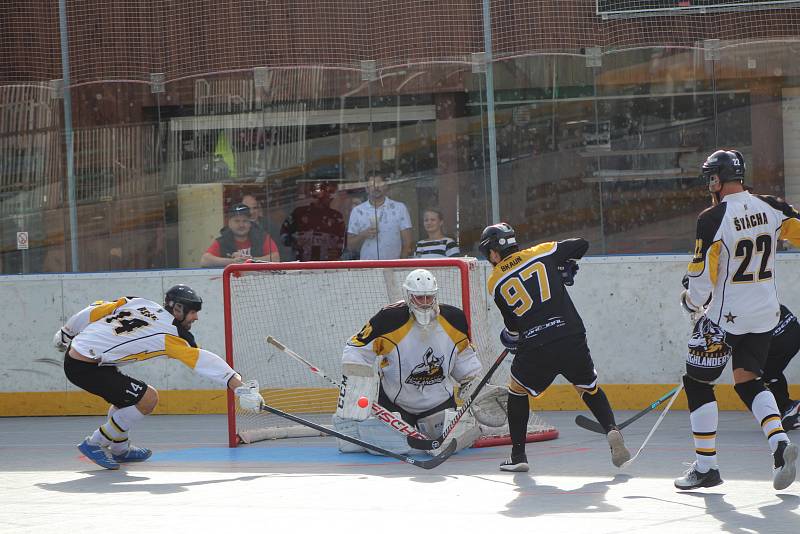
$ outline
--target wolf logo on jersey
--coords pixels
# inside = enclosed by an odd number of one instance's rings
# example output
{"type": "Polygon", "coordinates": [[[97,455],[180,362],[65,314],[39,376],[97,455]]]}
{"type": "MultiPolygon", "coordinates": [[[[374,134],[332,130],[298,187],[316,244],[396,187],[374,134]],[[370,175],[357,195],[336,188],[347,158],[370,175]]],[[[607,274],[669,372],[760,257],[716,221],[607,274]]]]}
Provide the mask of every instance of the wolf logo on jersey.
{"type": "Polygon", "coordinates": [[[731,348],[725,341],[725,331],[704,316],[697,321],[691,338],[688,344],[690,358],[694,357],[692,363],[699,366],[704,366],[702,361],[709,358],[724,358],[727,360],[731,353],[731,348]]]}
{"type": "Polygon", "coordinates": [[[422,388],[427,385],[441,383],[445,378],[443,367],[444,358],[435,356],[433,349],[429,347],[423,357],[423,363],[419,364],[412,369],[405,381],[405,383],[422,388]]]}

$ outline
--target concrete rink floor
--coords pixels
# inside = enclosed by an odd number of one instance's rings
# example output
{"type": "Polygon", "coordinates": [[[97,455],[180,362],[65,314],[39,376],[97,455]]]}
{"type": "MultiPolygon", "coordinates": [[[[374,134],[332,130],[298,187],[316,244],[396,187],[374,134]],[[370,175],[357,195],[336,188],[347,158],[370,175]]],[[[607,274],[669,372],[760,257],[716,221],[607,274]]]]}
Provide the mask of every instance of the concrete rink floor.
{"type": "MultiPolygon", "coordinates": [[[[560,429],[558,440],[527,445],[531,473],[501,473],[497,467],[510,448],[467,449],[430,472],[398,461],[366,454],[339,454],[330,438],[281,440],[227,449],[224,416],[149,416],[132,433],[132,442],[154,449],[154,456],[145,463],[129,464],[118,471],[107,471],[83,458],[74,446],[104,420],[98,417],[0,418],[0,532],[219,532],[228,528],[241,532],[308,532],[314,530],[349,534],[410,531],[473,532],[587,532],[595,533],[664,532],[800,533],[800,482],[778,493],[771,486],[771,456],[765,439],[749,412],[721,412],[718,445],[723,486],[681,493],[671,482],[685,470],[684,462],[694,459],[687,412],[670,412],[634,465],[621,472],[611,464],[605,439],[574,425],[575,412],[545,412],[544,417],[560,429]]],[[[654,412],[625,430],[628,446],[634,454],[658,417],[654,412]]],[[[633,412],[619,412],[618,419],[625,420],[633,412]]],[[[800,442],[800,431],[789,435],[800,442]]]]}

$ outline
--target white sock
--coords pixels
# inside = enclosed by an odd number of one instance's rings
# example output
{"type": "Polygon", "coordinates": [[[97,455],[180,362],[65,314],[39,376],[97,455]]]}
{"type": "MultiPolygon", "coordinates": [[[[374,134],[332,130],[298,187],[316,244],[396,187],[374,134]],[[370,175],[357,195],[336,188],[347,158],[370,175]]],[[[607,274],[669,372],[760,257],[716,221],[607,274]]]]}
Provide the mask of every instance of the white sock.
{"type": "Polygon", "coordinates": [[[134,406],[118,409],[114,406],[109,407],[109,415],[108,420],[93,433],[89,440],[90,443],[107,447],[111,450],[112,454],[118,455],[127,451],[129,447],[128,432],[134,423],[142,419],[145,416],[134,406]]]}
{"type": "Polygon", "coordinates": [[[775,452],[780,441],[789,441],[781,423],[781,417],[774,396],[768,389],[761,392],[754,398],[751,409],[756,420],[760,423],[762,430],[767,438],[772,452],[775,452]]]}
{"type": "Polygon", "coordinates": [[[716,401],[703,405],[690,413],[690,421],[694,440],[696,456],[696,464],[698,472],[705,473],[712,469],[718,468],[715,443],[718,424],[718,406],[716,401]]]}

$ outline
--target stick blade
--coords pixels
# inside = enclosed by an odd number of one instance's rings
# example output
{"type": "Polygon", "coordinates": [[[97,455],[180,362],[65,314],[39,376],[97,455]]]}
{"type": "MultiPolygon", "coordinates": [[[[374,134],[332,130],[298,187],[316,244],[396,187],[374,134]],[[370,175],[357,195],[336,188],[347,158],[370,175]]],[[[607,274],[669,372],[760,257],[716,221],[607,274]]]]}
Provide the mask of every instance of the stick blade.
{"type": "Polygon", "coordinates": [[[456,452],[458,445],[457,441],[454,437],[451,442],[440,453],[429,460],[418,462],[416,465],[425,469],[432,469],[443,463],[445,461],[456,452]]]}
{"type": "Polygon", "coordinates": [[[438,449],[441,445],[443,440],[443,436],[439,436],[439,438],[435,439],[426,439],[413,436],[407,436],[406,438],[408,445],[414,449],[427,451],[432,450],[438,449]]]}
{"type": "Polygon", "coordinates": [[[605,434],[605,429],[597,422],[587,417],[582,415],[578,415],[575,419],[576,425],[587,430],[598,433],[605,434]]]}

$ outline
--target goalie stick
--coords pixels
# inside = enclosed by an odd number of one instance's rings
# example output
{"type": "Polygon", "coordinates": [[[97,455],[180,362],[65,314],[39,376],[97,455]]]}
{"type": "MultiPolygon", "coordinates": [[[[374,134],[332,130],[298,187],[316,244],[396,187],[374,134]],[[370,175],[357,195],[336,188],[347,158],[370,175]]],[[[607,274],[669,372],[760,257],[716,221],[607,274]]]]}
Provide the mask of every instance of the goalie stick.
{"type": "Polygon", "coordinates": [[[460,409],[456,412],[454,417],[441,436],[435,439],[424,439],[408,436],[407,441],[412,448],[422,450],[434,450],[439,448],[445,439],[449,436],[453,429],[473,403],[480,392],[504,359],[510,350],[504,349],[474,389],[467,400],[462,405],[460,409]]]}
{"type": "Polygon", "coordinates": [[[347,435],[285,412],[270,406],[265,403],[261,403],[261,410],[269,412],[297,423],[314,429],[320,432],[349,442],[418,467],[429,470],[436,467],[448,459],[456,450],[458,445],[455,439],[438,455],[426,460],[419,460],[410,456],[393,452],[378,446],[347,435]]]}
{"type": "MultiPolygon", "coordinates": [[[[650,412],[655,409],[672,396],[681,386],[679,385],[670,390],[643,410],[621,423],[617,425],[619,430],[623,429],[650,412]]],[[[587,430],[598,433],[605,434],[606,432],[604,428],[597,422],[583,415],[577,415],[574,422],[579,426],[587,430]]]]}
{"type": "MultiPolygon", "coordinates": [[[[373,415],[379,420],[392,428],[398,432],[407,436],[413,436],[419,438],[426,439],[425,435],[418,432],[414,427],[410,425],[402,419],[395,416],[392,412],[381,406],[377,402],[373,402],[371,408],[373,415]]],[[[270,335],[266,337],[266,341],[294,359],[306,365],[311,372],[319,376],[341,390],[341,385],[337,381],[326,374],[318,367],[298,354],[270,335]]]]}

